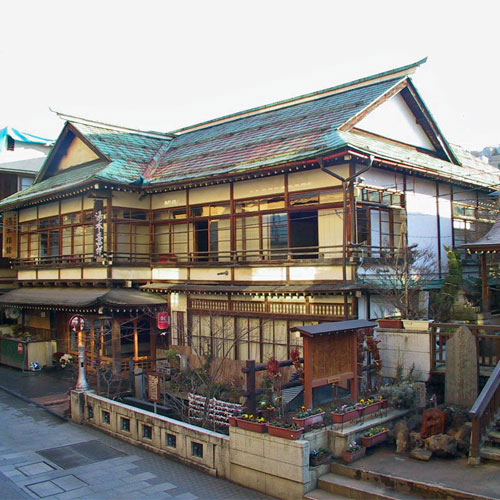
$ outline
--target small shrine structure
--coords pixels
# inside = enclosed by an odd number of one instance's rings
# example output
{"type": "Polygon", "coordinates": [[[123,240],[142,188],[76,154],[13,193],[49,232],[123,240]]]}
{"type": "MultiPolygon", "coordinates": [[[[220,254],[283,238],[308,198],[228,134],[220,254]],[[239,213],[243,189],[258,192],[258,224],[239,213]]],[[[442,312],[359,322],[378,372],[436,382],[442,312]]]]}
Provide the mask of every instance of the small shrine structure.
{"type": "MultiPolygon", "coordinates": [[[[490,291],[488,281],[489,277],[488,266],[488,258],[491,258],[500,251],[500,217],[488,232],[483,236],[474,242],[461,245],[461,248],[465,248],[470,254],[478,254],[480,259],[481,269],[482,295],[482,312],[486,313],[490,312],[491,306],[490,299],[490,291]]],[[[498,258],[497,260],[497,268],[498,266],[498,258]]]]}
{"type": "Polygon", "coordinates": [[[291,330],[297,332],[303,337],[304,361],[304,405],[309,408],[313,408],[313,389],[319,387],[327,385],[338,385],[350,390],[352,400],[356,401],[358,397],[359,358],[358,341],[358,335],[367,329],[373,330],[378,324],[367,320],[346,320],[348,321],[332,322],[295,327],[291,330]]]}

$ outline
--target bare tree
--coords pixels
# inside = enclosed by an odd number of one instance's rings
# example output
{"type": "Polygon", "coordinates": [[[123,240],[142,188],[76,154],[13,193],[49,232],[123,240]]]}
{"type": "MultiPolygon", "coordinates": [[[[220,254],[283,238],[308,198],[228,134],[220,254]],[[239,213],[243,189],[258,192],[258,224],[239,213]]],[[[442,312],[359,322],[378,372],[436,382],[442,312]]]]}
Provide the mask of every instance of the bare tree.
{"type": "Polygon", "coordinates": [[[416,245],[399,249],[392,253],[383,254],[371,269],[370,290],[383,298],[385,302],[398,311],[403,319],[417,319],[427,316],[427,311],[422,302],[422,293],[427,285],[436,277],[436,264],[434,256],[429,249],[421,249],[416,245]]]}

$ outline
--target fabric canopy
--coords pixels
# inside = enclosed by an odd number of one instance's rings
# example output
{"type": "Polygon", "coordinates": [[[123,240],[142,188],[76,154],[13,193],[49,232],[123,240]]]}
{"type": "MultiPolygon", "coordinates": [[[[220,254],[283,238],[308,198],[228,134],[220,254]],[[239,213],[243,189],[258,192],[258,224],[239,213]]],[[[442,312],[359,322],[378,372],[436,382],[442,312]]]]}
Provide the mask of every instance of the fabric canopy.
{"type": "Polygon", "coordinates": [[[41,144],[48,145],[54,142],[53,140],[40,137],[27,133],[21,132],[9,126],[0,129],[0,151],[3,151],[7,149],[7,137],[11,137],[15,141],[19,142],[35,144],[41,144]]]}

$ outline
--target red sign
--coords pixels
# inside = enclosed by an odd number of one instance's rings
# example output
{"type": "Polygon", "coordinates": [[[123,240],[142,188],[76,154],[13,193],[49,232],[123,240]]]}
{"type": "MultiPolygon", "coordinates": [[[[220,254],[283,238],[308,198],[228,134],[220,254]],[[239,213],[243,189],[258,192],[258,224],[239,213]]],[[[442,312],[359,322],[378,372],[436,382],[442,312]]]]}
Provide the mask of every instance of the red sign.
{"type": "Polygon", "coordinates": [[[23,348],[23,344],[22,343],[18,343],[17,348],[18,355],[19,354],[23,354],[24,350],[23,348]]]}
{"type": "Polygon", "coordinates": [[[163,330],[165,330],[169,328],[169,323],[170,325],[169,318],[169,313],[167,312],[161,312],[157,313],[157,325],[158,329],[163,330]]]}

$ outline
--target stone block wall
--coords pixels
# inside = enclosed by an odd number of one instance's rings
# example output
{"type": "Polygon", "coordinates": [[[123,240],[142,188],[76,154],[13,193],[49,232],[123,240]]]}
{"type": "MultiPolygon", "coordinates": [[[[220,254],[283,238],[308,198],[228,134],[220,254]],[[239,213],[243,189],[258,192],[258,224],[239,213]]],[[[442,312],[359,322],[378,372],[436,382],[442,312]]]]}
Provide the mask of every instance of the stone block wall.
{"type": "Polygon", "coordinates": [[[123,440],[143,447],[152,451],[173,457],[219,477],[229,478],[230,474],[229,453],[229,437],[225,435],[124,404],[87,392],[79,395],[73,391],[72,396],[72,417],[74,421],[95,427],[123,440]]]}

